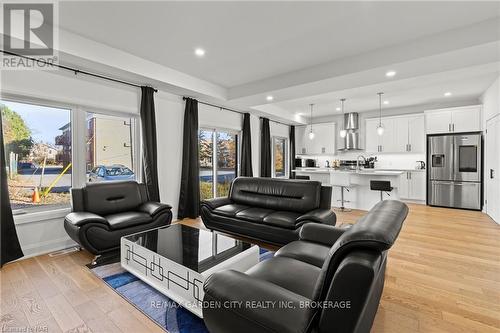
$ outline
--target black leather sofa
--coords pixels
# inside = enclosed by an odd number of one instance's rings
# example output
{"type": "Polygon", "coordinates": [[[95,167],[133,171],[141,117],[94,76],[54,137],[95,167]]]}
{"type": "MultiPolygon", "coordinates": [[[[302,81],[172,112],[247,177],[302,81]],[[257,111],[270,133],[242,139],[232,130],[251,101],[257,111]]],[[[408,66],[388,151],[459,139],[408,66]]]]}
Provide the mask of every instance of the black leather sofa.
{"type": "Polygon", "coordinates": [[[72,197],[72,212],[65,217],[64,224],[65,230],[72,239],[94,255],[98,255],[115,250],[120,247],[120,238],[123,236],[170,224],[172,219],[171,206],[161,203],[148,201],[145,185],[132,181],[123,182],[93,183],[79,189],[74,187],[71,191],[72,197]]]}
{"type": "Polygon", "coordinates": [[[246,237],[278,245],[283,245],[298,239],[300,227],[305,223],[314,222],[335,225],[336,217],[331,208],[331,187],[323,187],[318,181],[289,180],[265,178],[238,177],[232,181],[230,192],[228,197],[205,200],[201,202],[201,216],[204,224],[208,229],[215,230],[246,237]]]}
{"type": "Polygon", "coordinates": [[[384,201],[377,204],[372,210],[349,229],[340,229],[332,226],[309,223],[303,226],[300,232],[300,240],[292,242],[278,250],[274,257],[260,263],[243,273],[232,270],[228,270],[215,273],[208,278],[204,285],[204,303],[212,306],[206,306],[203,311],[205,323],[211,333],[248,332],[315,332],[319,333],[336,332],[369,332],[376,313],[384,285],[387,251],[394,243],[400,231],[409,209],[404,203],[397,201],[384,201]]]}

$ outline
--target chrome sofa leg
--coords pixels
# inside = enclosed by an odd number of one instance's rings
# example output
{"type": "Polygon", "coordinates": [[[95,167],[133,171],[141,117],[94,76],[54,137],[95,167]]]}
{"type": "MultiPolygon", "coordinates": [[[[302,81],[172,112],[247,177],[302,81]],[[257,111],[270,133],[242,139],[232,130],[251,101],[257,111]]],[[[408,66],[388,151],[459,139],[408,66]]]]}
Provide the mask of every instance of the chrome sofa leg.
{"type": "Polygon", "coordinates": [[[98,265],[97,264],[98,259],[102,256],[101,255],[98,255],[94,256],[94,257],[91,263],[92,266],[98,265]]]}

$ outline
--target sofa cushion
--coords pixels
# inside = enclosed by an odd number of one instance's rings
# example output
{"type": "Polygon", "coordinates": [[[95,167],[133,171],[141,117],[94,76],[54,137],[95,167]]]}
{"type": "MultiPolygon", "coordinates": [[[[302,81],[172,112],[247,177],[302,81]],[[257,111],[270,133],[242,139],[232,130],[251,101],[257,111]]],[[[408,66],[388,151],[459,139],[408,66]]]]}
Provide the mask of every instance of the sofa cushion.
{"type": "Polygon", "coordinates": [[[135,210],[143,201],[139,187],[139,184],[133,181],[125,181],[123,182],[117,182],[95,183],[87,184],[84,190],[84,199],[85,211],[91,212],[102,216],[122,212],[135,210]]]}
{"type": "Polygon", "coordinates": [[[290,229],[296,229],[296,219],[301,215],[300,213],[292,212],[281,211],[277,211],[268,215],[263,219],[263,223],[279,227],[290,229]]]}
{"type": "Polygon", "coordinates": [[[319,208],[320,203],[321,183],[316,181],[280,180],[282,179],[242,177],[238,177],[233,181],[229,197],[236,203],[246,205],[253,207],[260,207],[280,211],[291,211],[300,213],[304,213],[319,208]]]}
{"type": "Polygon", "coordinates": [[[214,210],[213,212],[217,214],[230,217],[234,217],[239,211],[250,208],[248,206],[237,204],[227,204],[229,205],[224,205],[219,207],[215,209],[214,210]]]}
{"type": "Polygon", "coordinates": [[[265,217],[274,212],[273,210],[262,208],[256,207],[252,207],[254,208],[250,208],[243,210],[239,211],[236,215],[237,218],[239,218],[247,220],[253,222],[262,222],[265,217]]]}
{"type": "Polygon", "coordinates": [[[141,224],[152,222],[152,217],[147,213],[131,211],[132,212],[126,212],[109,215],[105,216],[105,220],[106,219],[111,229],[115,230],[120,229],[126,228],[141,224]]]}
{"type": "Polygon", "coordinates": [[[322,267],[329,253],[331,247],[321,244],[302,240],[300,241],[295,241],[288,244],[279,249],[274,256],[281,256],[296,259],[302,261],[320,268],[322,267]]]}
{"type": "Polygon", "coordinates": [[[253,278],[264,280],[270,282],[312,300],[316,282],[320,273],[320,268],[292,258],[284,257],[275,257],[259,263],[245,272],[253,278]]]}

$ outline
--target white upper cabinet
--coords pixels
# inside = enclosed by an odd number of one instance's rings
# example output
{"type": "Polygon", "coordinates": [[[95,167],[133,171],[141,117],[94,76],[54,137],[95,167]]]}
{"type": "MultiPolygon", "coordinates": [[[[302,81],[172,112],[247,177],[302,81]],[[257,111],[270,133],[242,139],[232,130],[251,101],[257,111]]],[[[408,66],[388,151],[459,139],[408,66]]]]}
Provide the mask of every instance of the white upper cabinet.
{"type": "Polygon", "coordinates": [[[316,155],[327,154],[331,155],[335,154],[335,123],[320,123],[318,124],[313,124],[312,128],[314,135],[314,139],[309,139],[309,134],[311,129],[310,125],[296,127],[296,153],[299,154],[316,155]]]}
{"type": "Polygon", "coordinates": [[[395,133],[394,143],[395,147],[394,152],[408,152],[409,126],[409,119],[405,117],[401,117],[394,119],[395,133]]]}
{"type": "Polygon", "coordinates": [[[391,117],[382,117],[382,123],[385,133],[381,136],[378,135],[376,129],[379,122],[379,118],[366,119],[366,152],[378,152],[393,153],[408,152],[423,153],[425,149],[424,116],[422,115],[410,115],[391,117]]]}
{"type": "Polygon", "coordinates": [[[379,152],[380,144],[380,138],[378,134],[377,133],[377,128],[379,121],[379,120],[374,118],[372,119],[367,119],[366,121],[365,134],[366,140],[365,147],[365,151],[370,153],[375,152],[379,152]]]}
{"type": "Polygon", "coordinates": [[[296,126],[295,129],[295,136],[296,154],[305,154],[306,149],[305,145],[306,127],[307,126],[296,126]]]}
{"type": "Polygon", "coordinates": [[[451,111],[436,111],[434,112],[425,113],[425,117],[426,133],[429,134],[438,134],[451,132],[451,111]]]}
{"type": "Polygon", "coordinates": [[[452,111],[452,119],[453,131],[457,133],[464,132],[472,132],[481,131],[481,106],[474,106],[472,107],[458,108],[452,111]]]}
{"type": "Polygon", "coordinates": [[[408,152],[419,153],[424,153],[425,151],[426,138],[425,137],[425,133],[424,114],[413,116],[408,118],[408,152]]]}
{"type": "Polygon", "coordinates": [[[390,118],[382,118],[382,125],[384,128],[384,132],[382,136],[380,136],[380,152],[394,152],[396,149],[395,137],[396,133],[395,127],[395,123],[394,119],[390,118]]]}
{"type": "Polygon", "coordinates": [[[459,133],[462,132],[472,132],[481,131],[481,105],[474,105],[470,106],[425,111],[425,125],[427,134],[459,133]]]}

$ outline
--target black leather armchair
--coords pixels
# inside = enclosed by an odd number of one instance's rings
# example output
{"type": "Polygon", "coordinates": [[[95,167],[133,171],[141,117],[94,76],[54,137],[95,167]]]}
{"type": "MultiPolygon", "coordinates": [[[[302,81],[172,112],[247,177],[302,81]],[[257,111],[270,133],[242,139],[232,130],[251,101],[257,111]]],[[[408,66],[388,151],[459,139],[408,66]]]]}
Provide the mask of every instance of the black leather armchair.
{"type": "Polygon", "coordinates": [[[276,252],[273,258],[261,262],[244,273],[230,270],[215,273],[208,278],[204,285],[204,300],[206,304],[216,304],[221,306],[206,307],[203,311],[205,323],[211,333],[248,332],[281,332],[285,333],[312,332],[322,333],[333,332],[369,332],[377,310],[384,284],[387,251],[394,243],[401,229],[408,212],[407,205],[398,201],[383,201],[375,206],[372,210],[349,229],[341,229],[331,226],[312,223],[305,224],[300,230],[300,240],[289,243],[276,252]]]}
{"type": "Polygon", "coordinates": [[[321,186],[320,182],[314,181],[237,177],[232,183],[228,197],[205,200],[201,201],[201,215],[203,222],[207,228],[258,240],[277,245],[284,245],[299,238],[299,229],[303,224],[312,222],[333,225],[336,221],[336,215],[331,209],[331,187],[321,186]]]}
{"type": "Polygon", "coordinates": [[[94,183],[80,189],[76,188],[71,189],[72,197],[72,212],[65,217],[64,226],[67,233],[72,239],[94,255],[98,255],[115,250],[120,247],[120,238],[123,236],[170,224],[172,219],[171,206],[161,203],[148,201],[145,185],[132,181],[124,182],[94,183]]]}

